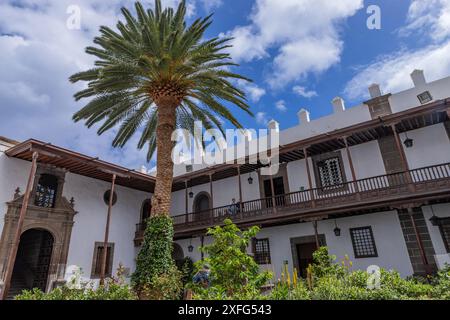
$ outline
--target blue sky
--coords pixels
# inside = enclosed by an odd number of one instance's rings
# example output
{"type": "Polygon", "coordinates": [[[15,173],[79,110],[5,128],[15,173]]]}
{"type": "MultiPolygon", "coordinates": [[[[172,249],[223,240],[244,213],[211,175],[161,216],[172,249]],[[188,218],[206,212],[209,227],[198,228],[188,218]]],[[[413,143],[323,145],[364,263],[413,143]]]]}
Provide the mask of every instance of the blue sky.
{"type": "MultiPolygon", "coordinates": [[[[205,36],[227,35],[235,37],[232,53],[234,59],[241,64],[239,72],[253,79],[253,84],[238,84],[248,95],[255,119],[238,112],[239,117],[245,126],[251,128],[264,128],[269,119],[276,118],[282,129],[297,125],[297,113],[302,107],[310,110],[312,119],[331,113],[331,100],[337,96],[344,97],[347,107],[359,104],[367,98],[367,85],[379,82],[384,92],[395,92],[412,86],[408,75],[416,68],[424,69],[427,79],[431,80],[450,75],[450,0],[338,0],[188,0],[190,19],[215,11],[214,22],[205,36]],[[369,15],[366,11],[369,5],[377,5],[381,10],[381,30],[369,30],[366,25],[369,15]]],[[[123,6],[132,7],[134,1],[120,0],[0,0],[0,135],[20,140],[33,137],[134,168],[144,164],[145,152],[136,150],[134,140],[123,149],[112,149],[110,145],[114,131],[98,138],[94,130],[71,122],[71,115],[82,106],[74,102],[72,96],[78,88],[66,81],[70,74],[89,67],[93,59],[84,53],[84,47],[90,44],[100,24],[113,25],[119,17],[119,8],[123,6]],[[80,8],[81,30],[71,30],[66,27],[67,9],[71,4],[80,8]]],[[[178,0],[163,0],[164,5],[175,5],[178,0]]],[[[153,1],[142,1],[150,7],[153,1]]]]}

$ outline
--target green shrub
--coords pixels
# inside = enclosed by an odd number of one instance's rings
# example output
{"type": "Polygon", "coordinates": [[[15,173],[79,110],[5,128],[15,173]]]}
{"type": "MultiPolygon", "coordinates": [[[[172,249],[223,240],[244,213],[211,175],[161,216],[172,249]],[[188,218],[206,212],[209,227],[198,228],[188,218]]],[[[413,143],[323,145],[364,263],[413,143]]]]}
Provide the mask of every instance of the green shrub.
{"type": "Polygon", "coordinates": [[[174,232],[172,219],[169,216],[163,215],[148,218],[142,247],[138,255],[136,263],[136,270],[132,276],[132,283],[134,288],[141,298],[148,299],[174,299],[176,298],[174,293],[179,291],[181,286],[181,275],[176,268],[175,263],[172,257],[173,244],[172,244],[174,232]]]}
{"type": "Polygon", "coordinates": [[[252,256],[248,255],[246,251],[250,241],[259,231],[259,227],[252,227],[246,231],[242,231],[228,219],[225,219],[223,227],[217,226],[208,230],[207,234],[213,237],[213,243],[200,249],[209,257],[196,263],[196,269],[200,270],[205,263],[209,265],[210,269],[210,285],[207,289],[197,285],[191,286],[194,294],[194,299],[257,299],[261,298],[261,287],[266,284],[271,277],[270,272],[260,272],[259,266],[255,261],[252,256]]]}
{"type": "Polygon", "coordinates": [[[73,285],[73,283],[69,283],[66,285],[54,289],[48,293],[45,293],[39,289],[35,288],[31,290],[25,290],[19,295],[15,297],[15,300],[134,300],[138,298],[129,285],[125,283],[122,274],[122,268],[120,267],[116,277],[105,279],[105,285],[100,286],[95,290],[92,283],[83,282],[78,286],[73,285]]]}
{"type": "Polygon", "coordinates": [[[443,270],[439,271],[437,275],[433,281],[433,289],[431,293],[431,296],[436,299],[445,300],[450,300],[450,265],[447,265],[443,270]]]}
{"type": "Polygon", "coordinates": [[[309,300],[310,296],[309,292],[303,280],[299,280],[297,283],[289,285],[290,284],[280,282],[276,284],[268,296],[269,299],[274,300],[309,300]]]}

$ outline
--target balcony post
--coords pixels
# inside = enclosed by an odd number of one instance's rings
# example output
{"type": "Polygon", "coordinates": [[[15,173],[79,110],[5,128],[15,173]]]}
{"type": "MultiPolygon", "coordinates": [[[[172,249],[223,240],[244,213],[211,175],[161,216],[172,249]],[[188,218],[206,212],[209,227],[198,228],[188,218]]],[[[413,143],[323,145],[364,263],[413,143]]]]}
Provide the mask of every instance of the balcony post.
{"type": "Polygon", "coordinates": [[[211,214],[210,214],[211,222],[213,225],[214,217],[214,209],[213,192],[213,184],[212,173],[209,173],[210,197],[210,210],[211,214]]]}
{"type": "Polygon", "coordinates": [[[270,161],[269,171],[270,177],[270,182],[272,198],[272,209],[275,214],[277,211],[275,199],[275,192],[273,180],[272,165],[270,161]]]}
{"type": "Polygon", "coordinates": [[[314,233],[316,246],[317,251],[320,247],[320,245],[318,233],[318,222],[317,220],[313,220],[314,233]]]}
{"type": "Polygon", "coordinates": [[[307,147],[304,147],[303,150],[306,167],[307,174],[308,180],[308,189],[309,189],[312,206],[314,209],[316,205],[315,202],[314,192],[312,186],[312,181],[310,168],[309,164],[307,147]]]}
{"type": "Polygon", "coordinates": [[[347,138],[345,135],[343,138],[343,140],[345,144],[346,152],[349,164],[351,171],[353,183],[355,190],[354,190],[357,194],[357,200],[360,200],[359,187],[358,187],[356,175],[352,158],[351,153],[349,149],[347,138]]]}
{"type": "Polygon", "coordinates": [[[12,276],[13,271],[18,249],[24,221],[31,193],[35,179],[37,167],[37,161],[39,154],[35,151],[32,155],[32,161],[29,175],[25,192],[23,196],[22,204],[20,210],[15,234],[13,239],[12,246],[9,252],[5,274],[4,285],[1,296],[1,300],[6,300],[8,292],[10,288],[12,276]]]}
{"type": "Polygon", "coordinates": [[[107,255],[109,233],[111,214],[113,202],[115,185],[116,175],[117,174],[113,174],[112,177],[110,193],[108,205],[107,217],[104,237],[103,250],[102,261],[100,279],[100,285],[104,285],[106,271],[107,255]]]}
{"type": "Polygon", "coordinates": [[[188,223],[188,217],[189,219],[188,212],[189,214],[188,203],[188,180],[185,180],[185,223],[188,223]]]}
{"type": "Polygon", "coordinates": [[[405,176],[407,184],[408,184],[408,188],[413,192],[415,191],[415,185],[414,187],[413,182],[409,169],[409,164],[408,166],[406,155],[402,146],[402,144],[400,138],[396,129],[396,124],[391,124],[391,128],[393,132],[396,144],[397,149],[399,153],[402,164],[403,170],[405,172],[405,176]]]}
{"type": "Polygon", "coordinates": [[[240,218],[242,219],[243,215],[243,198],[242,193],[241,176],[240,167],[238,164],[237,168],[238,176],[239,194],[239,214],[240,218]]]}

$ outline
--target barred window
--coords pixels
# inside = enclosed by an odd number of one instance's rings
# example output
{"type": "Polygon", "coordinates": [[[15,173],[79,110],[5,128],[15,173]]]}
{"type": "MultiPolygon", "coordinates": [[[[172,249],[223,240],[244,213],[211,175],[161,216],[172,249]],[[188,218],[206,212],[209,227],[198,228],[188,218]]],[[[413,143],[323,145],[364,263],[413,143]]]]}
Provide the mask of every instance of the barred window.
{"type": "Polygon", "coordinates": [[[55,204],[57,188],[58,186],[57,177],[47,174],[42,174],[38,181],[36,189],[35,200],[35,205],[38,206],[48,208],[53,208],[55,204]]]}
{"type": "Polygon", "coordinates": [[[257,263],[261,265],[262,264],[270,264],[271,262],[270,252],[269,239],[265,238],[267,239],[255,239],[254,242],[254,258],[257,263]]]}
{"type": "Polygon", "coordinates": [[[359,258],[378,257],[377,251],[373,234],[371,226],[366,226],[368,227],[352,228],[350,230],[351,237],[355,258],[359,258]]]}
{"type": "Polygon", "coordinates": [[[334,157],[318,162],[317,165],[318,169],[321,183],[322,187],[330,187],[342,184],[343,183],[343,179],[340,167],[339,159],[338,157],[334,157]]]}

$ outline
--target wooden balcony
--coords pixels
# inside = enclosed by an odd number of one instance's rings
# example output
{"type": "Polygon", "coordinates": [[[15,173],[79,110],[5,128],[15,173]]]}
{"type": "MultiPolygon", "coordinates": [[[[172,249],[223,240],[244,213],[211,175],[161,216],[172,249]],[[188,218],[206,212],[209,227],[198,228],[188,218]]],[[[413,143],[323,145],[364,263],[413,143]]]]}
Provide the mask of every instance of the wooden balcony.
{"type": "MultiPolygon", "coordinates": [[[[272,225],[292,222],[319,216],[336,215],[358,211],[395,208],[397,206],[408,204],[422,205],[430,201],[446,198],[450,198],[450,163],[446,163],[392,174],[388,174],[349,182],[329,187],[310,189],[272,197],[243,202],[234,206],[229,205],[205,211],[173,216],[176,239],[202,233],[209,227],[221,224],[225,218],[229,218],[239,225],[272,225]]],[[[137,244],[142,238],[144,225],[138,224],[136,234],[137,244]]]]}

